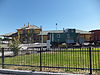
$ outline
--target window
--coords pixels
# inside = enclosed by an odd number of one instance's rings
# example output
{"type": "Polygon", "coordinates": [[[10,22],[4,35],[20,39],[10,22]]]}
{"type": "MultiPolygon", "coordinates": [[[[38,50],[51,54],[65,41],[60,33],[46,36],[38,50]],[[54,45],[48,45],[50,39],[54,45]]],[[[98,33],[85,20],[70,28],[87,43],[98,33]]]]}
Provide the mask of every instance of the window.
{"type": "Polygon", "coordinates": [[[23,34],[27,33],[27,30],[23,30],[23,34]]]}
{"type": "Polygon", "coordinates": [[[33,33],[33,29],[30,29],[30,33],[33,33]]]}
{"type": "Polygon", "coordinates": [[[60,34],[57,34],[57,38],[60,38],[60,34]]]}
{"type": "Polygon", "coordinates": [[[70,34],[67,34],[67,38],[70,38],[70,34]]]}
{"type": "Polygon", "coordinates": [[[74,32],[73,28],[71,31],[74,32]]]}

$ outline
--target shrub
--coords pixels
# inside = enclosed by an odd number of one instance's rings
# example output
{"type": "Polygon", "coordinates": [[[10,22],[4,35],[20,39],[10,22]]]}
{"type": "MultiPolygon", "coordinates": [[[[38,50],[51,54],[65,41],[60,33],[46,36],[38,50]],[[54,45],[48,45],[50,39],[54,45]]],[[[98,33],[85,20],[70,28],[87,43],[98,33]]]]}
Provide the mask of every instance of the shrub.
{"type": "Polygon", "coordinates": [[[11,51],[13,51],[14,56],[17,56],[18,54],[18,52],[21,47],[19,47],[20,41],[19,40],[14,38],[10,44],[9,45],[9,49],[10,47],[11,51]]]}

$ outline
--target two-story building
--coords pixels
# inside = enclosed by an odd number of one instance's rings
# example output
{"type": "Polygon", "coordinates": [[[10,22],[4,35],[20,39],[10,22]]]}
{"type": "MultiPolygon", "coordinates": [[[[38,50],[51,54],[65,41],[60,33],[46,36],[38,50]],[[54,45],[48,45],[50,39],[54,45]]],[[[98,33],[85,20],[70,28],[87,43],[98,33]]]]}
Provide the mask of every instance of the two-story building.
{"type": "Polygon", "coordinates": [[[18,36],[17,37],[21,42],[22,43],[34,43],[39,41],[38,34],[40,34],[40,33],[42,29],[35,25],[31,25],[29,24],[26,26],[25,24],[24,27],[17,29],[18,36]]]}

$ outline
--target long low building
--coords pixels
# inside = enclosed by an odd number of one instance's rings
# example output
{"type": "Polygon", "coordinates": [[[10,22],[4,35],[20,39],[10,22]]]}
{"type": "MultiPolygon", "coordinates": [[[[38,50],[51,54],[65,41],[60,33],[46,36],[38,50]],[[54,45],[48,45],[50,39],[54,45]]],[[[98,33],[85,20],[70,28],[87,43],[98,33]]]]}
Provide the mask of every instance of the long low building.
{"type": "Polygon", "coordinates": [[[13,40],[14,38],[19,40],[22,44],[26,44],[31,43],[31,44],[36,43],[43,43],[41,42],[46,43],[48,39],[49,40],[52,42],[59,43],[67,42],[66,43],[76,42],[75,43],[80,41],[80,43],[83,42],[89,42],[91,37],[91,32],[85,31],[74,29],[56,30],[43,31],[42,29],[35,25],[30,25],[28,22],[28,25],[24,25],[24,27],[20,28],[17,29],[17,32],[6,34],[1,36],[4,36],[5,39],[9,39],[11,40],[8,40],[10,43],[12,38],[13,40]],[[51,34],[56,36],[52,37],[54,36],[51,36],[51,34]],[[68,31],[70,32],[67,32],[68,31]]]}

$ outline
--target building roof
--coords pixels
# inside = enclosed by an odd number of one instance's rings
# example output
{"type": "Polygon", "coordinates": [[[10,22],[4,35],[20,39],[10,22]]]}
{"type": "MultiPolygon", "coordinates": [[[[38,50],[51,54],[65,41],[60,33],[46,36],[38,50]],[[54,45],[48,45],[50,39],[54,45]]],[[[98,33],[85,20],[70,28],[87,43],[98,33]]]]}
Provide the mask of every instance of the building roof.
{"type": "Polygon", "coordinates": [[[48,35],[48,33],[63,33],[63,30],[51,30],[49,31],[44,31],[40,32],[39,36],[40,35],[48,35]]]}
{"type": "MultiPolygon", "coordinates": [[[[44,31],[40,32],[39,36],[40,35],[48,35],[48,33],[63,33],[63,30],[51,30],[49,31],[44,31]]],[[[76,29],[76,33],[85,34],[91,34],[91,32],[87,31],[80,30],[76,29]]]]}
{"type": "Polygon", "coordinates": [[[29,26],[25,26],[21,28],[18,29],[40,29],[38,26],[34,25],[27,25],[29,26]]]}
{"type": "Polygon", "coordinates": [[[53,31],[49,31],[49,33],[63,33],[63,30],[51,30],[53,31]]]}
{"type": "Polygon", "coordinates": [[[85,34],[91,34],[91,32],[87,31],[80,30],[76,29],[76,33],[85,34]]]}
{"type": "Polygon", "coordinates": [[[90,32],[100,31],[100,29],[96,29],[98,30],[91,30],[90,32]]]}
{"type": "Polygon", "coordinates": [[[37,35],[48,35],[49,31],[43,31],[41,32],[39,32],[41,33],[37,35]]]}
{"type": "Polygon", "coordinates": [[[8,33],[0,36],[9,37],[17,33],[18,32],[11,32],[13,33],[8,33]]]}
{"type": "MultiPolygon", "coordinates": [[[[37,35],[48,35],[48,33],[63,33],[63,30],[51,30],[47,31],[44,31],[40,32],[41,33],[37,35]]],[[[40,29],[40,28],[34,25],[29,25],[31,26],[25,26],[20,29],[40,29]]],[[[85,34],[91,34],[91,32],[87,31],[80,30],[76,29],[76,33],[85,34]]],[[[12,32],[14,33],[9,33],[2,35],[0,35],[0,36],[4,36],[9,37],[13,35],[17,34],[17,32],[12,32]]]]}

